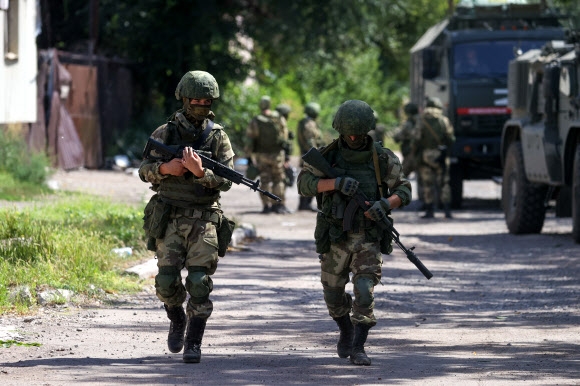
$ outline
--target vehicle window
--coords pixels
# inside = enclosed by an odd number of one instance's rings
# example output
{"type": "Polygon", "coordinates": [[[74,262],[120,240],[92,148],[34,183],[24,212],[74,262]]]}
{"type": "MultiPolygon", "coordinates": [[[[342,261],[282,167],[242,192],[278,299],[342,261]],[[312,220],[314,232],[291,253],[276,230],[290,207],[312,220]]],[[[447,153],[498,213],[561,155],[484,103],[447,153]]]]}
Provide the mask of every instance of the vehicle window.
{"type": "Polygon", "coordinates": [[[453,72],[455,78],[476,78],[499,77],[506,77],[507,75],[509,61],[515,58],[517,52],[521,53],[534,48],[540,48],[547,42],[543,41],[502,41],[500,42],[484,42],[459,44],[454,47],[453,52],[453,72]]]}

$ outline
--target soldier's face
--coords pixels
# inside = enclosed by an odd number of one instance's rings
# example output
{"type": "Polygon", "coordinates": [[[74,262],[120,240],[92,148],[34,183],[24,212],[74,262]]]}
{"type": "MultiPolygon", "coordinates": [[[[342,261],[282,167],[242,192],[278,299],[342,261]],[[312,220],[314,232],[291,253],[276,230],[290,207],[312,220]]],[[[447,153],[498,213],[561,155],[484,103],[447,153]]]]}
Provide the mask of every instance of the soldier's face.
{"type": "Polygon", "coordinates": [[[208,106],[212,104],[212,99],[195,99],[191,98],[193,99],[189,99],[189,104],[192,105],[201,105],[208,106]]]}

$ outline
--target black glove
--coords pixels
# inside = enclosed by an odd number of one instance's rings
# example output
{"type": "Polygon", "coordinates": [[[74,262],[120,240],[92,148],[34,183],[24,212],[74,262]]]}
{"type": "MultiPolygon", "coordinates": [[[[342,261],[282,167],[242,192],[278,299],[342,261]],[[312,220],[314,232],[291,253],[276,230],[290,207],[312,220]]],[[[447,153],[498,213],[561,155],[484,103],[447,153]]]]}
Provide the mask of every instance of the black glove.
{"type": "Polygon", "coordinates": [[[349,177],[342,176],[336,178],[334,188],[347,196],[351,196],[355,194],[359,186],[359,182],[353,178],[349,177]]]}

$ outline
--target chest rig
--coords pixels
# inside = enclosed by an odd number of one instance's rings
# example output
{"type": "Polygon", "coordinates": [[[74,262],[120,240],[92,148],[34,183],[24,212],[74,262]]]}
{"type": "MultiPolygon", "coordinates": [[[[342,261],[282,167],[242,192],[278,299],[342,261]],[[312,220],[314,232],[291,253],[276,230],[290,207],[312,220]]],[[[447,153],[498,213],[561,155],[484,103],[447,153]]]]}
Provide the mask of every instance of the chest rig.
{"type": "MultiPolygon", "coordinates": [[[[184,208],[190,208],[211,205],[219,199],[219,190],[206,187],[197,182],[196,179],[190,171],[181,176],[168,176],[161,181],[159,185],[158,193],[164,201],[174,206],[184,208]]],[[[187,121],[183,115],[177,114],[174,119],[167,123],[167,136],[165,140],[166,145],[189,146],[201,153],[213,159],[216,159],[214,137],[212,130],[214,126],[214,122],[208,119],[205,128],[195,128],[192,124],[187,121]]]]}

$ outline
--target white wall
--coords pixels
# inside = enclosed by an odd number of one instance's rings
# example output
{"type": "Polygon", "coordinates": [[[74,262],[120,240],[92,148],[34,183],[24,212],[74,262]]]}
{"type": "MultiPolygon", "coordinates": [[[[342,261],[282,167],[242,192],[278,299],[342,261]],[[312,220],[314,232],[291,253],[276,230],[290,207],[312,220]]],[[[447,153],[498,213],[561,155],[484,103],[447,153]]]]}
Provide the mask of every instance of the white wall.
{"type": "Polygon", "coordinates": [[[36,82],[37,72],[36,22],[36,0],[18,0],[19,4],[19,53],[17,61],[5,61],[4,54],[6,11],[0,10],[0,123],[36,122],[37,118],[37,86],[36,82]]]}

